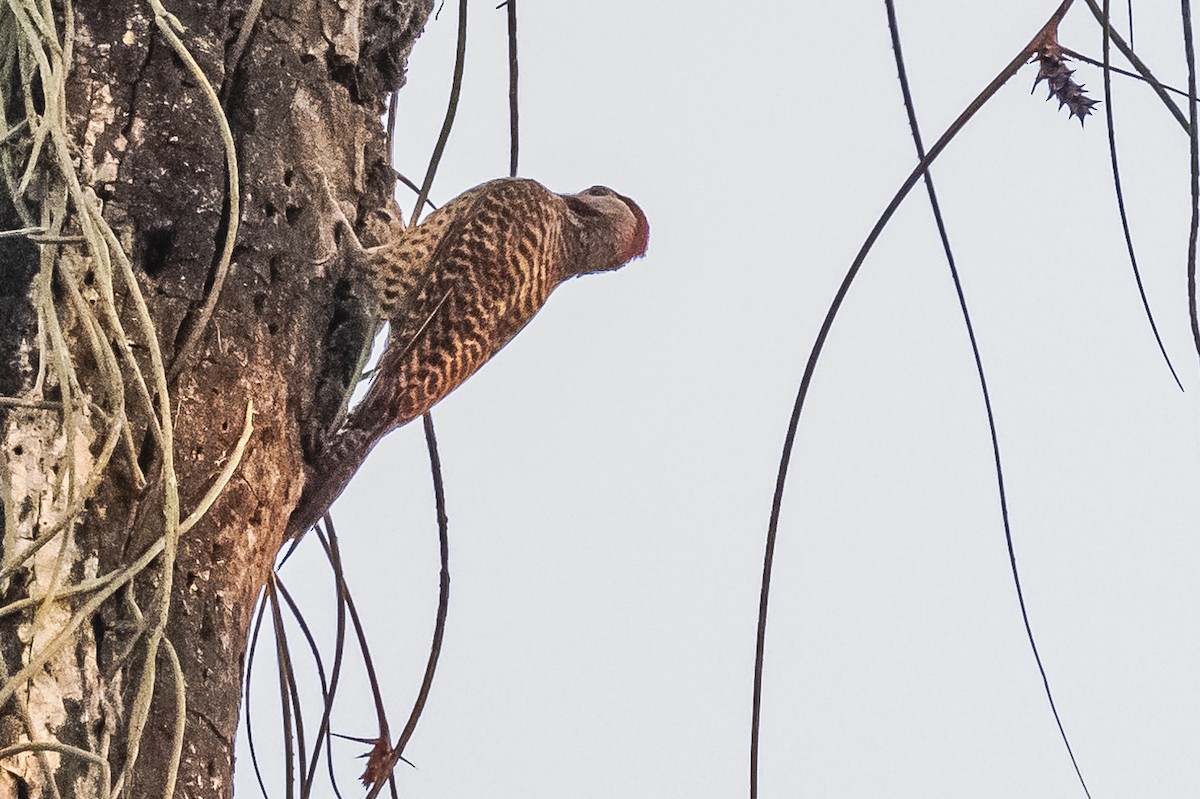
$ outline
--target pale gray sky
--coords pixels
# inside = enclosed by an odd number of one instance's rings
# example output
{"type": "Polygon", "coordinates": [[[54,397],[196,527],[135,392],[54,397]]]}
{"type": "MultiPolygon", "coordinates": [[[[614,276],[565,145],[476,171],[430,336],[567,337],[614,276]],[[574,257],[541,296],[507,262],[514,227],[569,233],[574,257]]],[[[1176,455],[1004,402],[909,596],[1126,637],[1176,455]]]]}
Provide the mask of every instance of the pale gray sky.
{"type": "MultiPolygon", "coordinates": [[[[510,347],[435,410],[448,496],[453,580],[447,640],[428,706],[400,770],[402,795],[416,799],[558,799],[745,796],[755,621],[763,542],[780,447],[803,363],[834,289],[868,230],[914,162],[881,2],[758,3],[520,0],[522,173],[564,192],[603,182],[639,201],[652,223],[649,256],[619,272],[569,282],[510,347]]],[[[1175,388],[1143,318],[1116,217],[1102,112],[1083,128],[1030,89],[1037,67],[1026,67],[972,123],[934,170],[993,392],[1019,563],[1033,625],[1065,724],[1094,797],[1179,797],[1200,787],[1200,596],[1198,370],[1188,331],[1185,274],[1188,217],[1187,138],[1146,88],[1117,77],[1115,103],[1127,199],[1146,286],[1187,393],[1175,388]]],[[[914,191],[867,262],[829,341],[800,430],[780,531],[768,645],[760,795],[767,797],[1082,797],[1052,720],[1022,628],[1003,540],[984,412],[961,318],[924,195],[914,191]]],[[[336,508],[349,577],[368,625],[395,727],[402,726],[424,668],[437,594],[437,539],[427,461],[419,424],[385,439],[336,508]]],[[[1056,1],[897,0],[909,74],[928,143],[1038,30],[1056,1]]],[[[439,202],[508,169],[505,12],[473,2],[463,99],[433,196],[439,202]]],[[[453,59],[454,2],[417,42],[401,107],[398,167],[419,179],[442,121],[453,59]]],[[[1165,81],[1185,86],[1178,5],[1137,4],[1136,45],[1165,81]]],[[[329,637],[330,589],[313,539],[282,572],[329,637]]],[[[1081,0],[1062,27],[1063,44],[1099,57],[1100,34],[1081,0]]],[[[345,692],[335,731],[371,737],[373,714],[362,689],[345,692]]],[[[267,663],[256,683],[260,745],[268,746],[277,714],[267,663]]],[[[334,742],[345,795],[354,796],[362,746],[334,742]]],[[[1076,77],[1100,96],[1100,71],[1082,64],[1076,77]]],[[[255,793],[248,758],[240,758],[240,796],[255,793]]]]}

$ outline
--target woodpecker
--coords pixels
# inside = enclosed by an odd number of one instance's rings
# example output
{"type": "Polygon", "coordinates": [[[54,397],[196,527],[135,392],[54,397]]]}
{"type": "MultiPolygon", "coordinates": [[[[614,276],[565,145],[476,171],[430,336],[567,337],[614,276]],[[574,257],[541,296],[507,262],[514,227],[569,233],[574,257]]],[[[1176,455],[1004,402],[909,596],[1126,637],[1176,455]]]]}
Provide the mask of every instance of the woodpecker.
{"type": "Polygon", "coordinates": [[[601,185],[576,194],[558,194],[530,179],[503,178],[487,182],[460,195],[386,245],[363,249],[350,231],[352,268],[364,300],[375,317],[390,323],[390,337],[367,393],[309,464],[303,495],[289,522],[289,533],[299,535],[315,524],[340,494],[369,451],[386,434],[425,413],[479,369],[530,321],[559,284],[575,276],[614,270],[645,254],[649,237],[648,219],[635,201],[601,185]]]}

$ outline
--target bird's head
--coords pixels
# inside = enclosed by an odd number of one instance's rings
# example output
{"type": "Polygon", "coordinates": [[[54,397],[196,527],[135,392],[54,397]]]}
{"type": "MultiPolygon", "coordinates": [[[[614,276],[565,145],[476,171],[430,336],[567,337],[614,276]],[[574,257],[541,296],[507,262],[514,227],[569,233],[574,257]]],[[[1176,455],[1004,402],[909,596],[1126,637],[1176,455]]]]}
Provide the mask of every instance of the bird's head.
{"type": "Polygon", "coordinates": [[[567,277],[617,269],[632,260],[645,255],[648,246],[649,228],[646,216],[634,201],[603,186],[594,186],[575,195],[563,195],[577,239],[578,249],[572,260],[567,277]]]}

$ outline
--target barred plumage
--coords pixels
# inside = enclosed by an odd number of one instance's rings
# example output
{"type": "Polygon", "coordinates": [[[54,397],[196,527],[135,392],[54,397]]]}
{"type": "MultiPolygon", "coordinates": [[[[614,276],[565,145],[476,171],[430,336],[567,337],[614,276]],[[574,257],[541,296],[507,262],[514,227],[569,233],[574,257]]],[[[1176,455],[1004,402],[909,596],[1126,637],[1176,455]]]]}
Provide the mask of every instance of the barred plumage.
{"type": "Polygon", "coordinates": [[[311,464],[301,502],[291,519],[291,532],[298,535],[314,524],[340,493],[374,444],[390,431],[422,415],[475,372],[523,328],[562,281],[578,275],[616,269],[646,252],[649,230],[645,215],[633,201],[599,185],[576,195],[560,195],[529,179],[498,179],[469,190],[435,212],[395,242],[358,252],[364,295],[378,317],[391,323],[390,339],[366,396],[311,464]]]}

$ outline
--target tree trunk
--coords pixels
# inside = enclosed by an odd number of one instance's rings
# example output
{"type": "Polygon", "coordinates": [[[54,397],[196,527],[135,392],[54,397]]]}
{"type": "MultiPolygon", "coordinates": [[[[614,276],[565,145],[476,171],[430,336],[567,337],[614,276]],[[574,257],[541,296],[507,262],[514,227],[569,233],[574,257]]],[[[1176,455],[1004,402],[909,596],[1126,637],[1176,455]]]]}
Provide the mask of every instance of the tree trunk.
{"type": "Polygon", "coordinates": [[[0,10],[0,53],[6,137],[0,149],[7,190],[0,192],[0,227],[37,229],[30,235],[0,238],[0,494],[4,523],[0,586],[0,797],[107,796],[118,786],[129,796],[229,797],[248,625],[303,485],[304,456],[337,413],[370,322],[355,305],[333,249],[327,182],[368,243],[395,222],[390,161],[380,120],[388,93],[402,84],[407,55],[431,11],[432,0],[284,0],[170,1],[180,26],[155,1],[77,2],[72,11],[47,0],[0,10]],[[214,102],[187,53],[224,105],[240,179],[235,246],[226,278],[222,276],[232,208],[227,157],[214,102]],[[187,520],[227,478],[228,482],[193,527],[187,520]],[[239,448],[253,406],[252,433],[239,448]]]}

